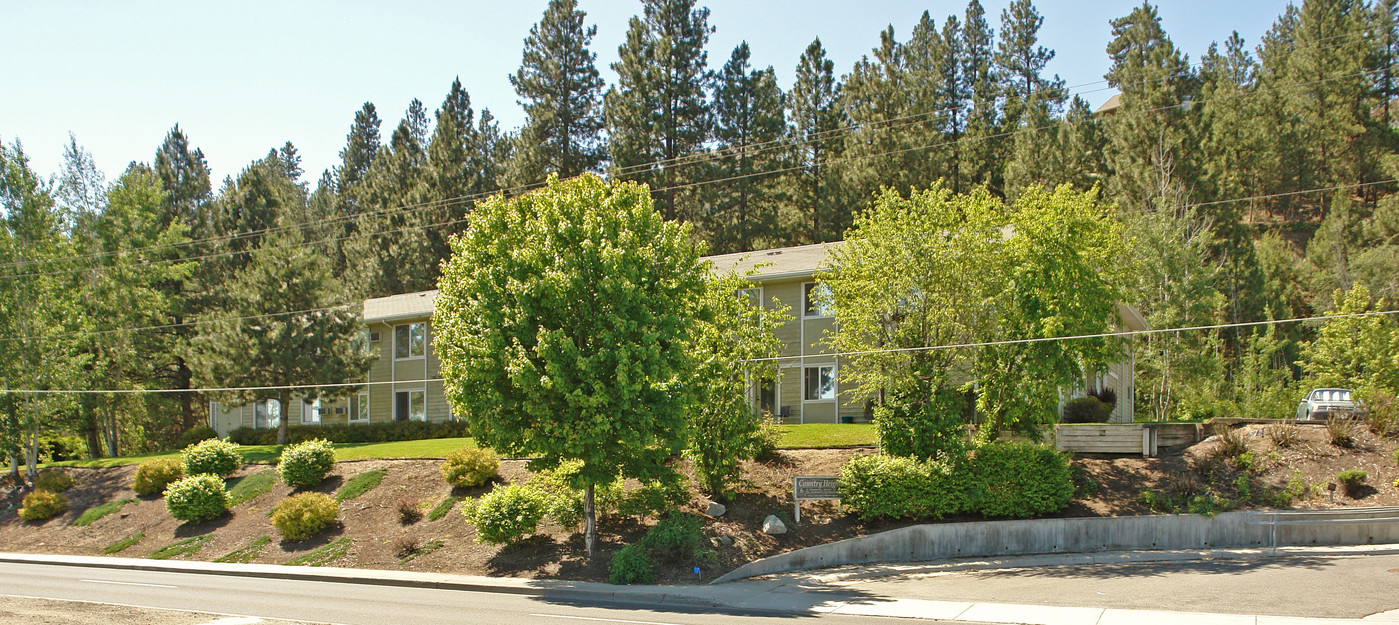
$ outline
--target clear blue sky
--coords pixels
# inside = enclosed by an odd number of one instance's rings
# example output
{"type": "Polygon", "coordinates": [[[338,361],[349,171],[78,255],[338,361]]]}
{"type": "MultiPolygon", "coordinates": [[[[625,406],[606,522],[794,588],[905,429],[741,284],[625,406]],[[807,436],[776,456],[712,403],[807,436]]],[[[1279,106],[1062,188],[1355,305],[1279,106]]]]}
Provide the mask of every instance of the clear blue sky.
{"type": "MultiPolygon", "coordinates": [[[[56,173],[70,130],[111,180],[132,160],[148,161],[175,122],[205,152],[217,182],[290,139],[299,149],[309,183],[336,162],[354,113],[365,100],[376,103],[386,138],[413,97],[436,110],[454,77],[459,75],[477,110],[487,106],[507,130],[517,128],[524,118],[507,77],[519,67],[522,41],[543,12],[547,0],[396,2],[341,1],[137,2],[0,0],[0,139],[8,144],[18,136],[39,173],[56,173]]],[[[878,43],[878,32],[891,23],[902,42],[925,9],[941,24],[946,15],[963,13],[964,1],[710,0],[710,23],[717,28],[708,45],[710,67],[720,67],[740,40],[749,41],[755,66],[773,65],[784,89],[790,87],[796,61],[813,38],[820,36],[840,74],[878,43]]],[[[1049,68],[1096,106],[1112,94],[1101,80],[1108,66],[1109,19],[1129,13],[1138,2],[1041,0],[1035,3],[1045,20],[1040,42],[1058,53],[1049,68]]],[[[1167,1],[1159,9],[1167,32],[1195,63],[1211,41],[1222,41],[1235,29],[1254,47],[1287,4],[1281,0],[1167,1]]],[[[616,80],[610,68],[630,17],[640,11],[640,2],[579,0],[598,32],[592,47],[604,80],[616,80]]],[[[991,26],[999,31],[999,16],[1009,0],[983,0],[991,26]]]]}

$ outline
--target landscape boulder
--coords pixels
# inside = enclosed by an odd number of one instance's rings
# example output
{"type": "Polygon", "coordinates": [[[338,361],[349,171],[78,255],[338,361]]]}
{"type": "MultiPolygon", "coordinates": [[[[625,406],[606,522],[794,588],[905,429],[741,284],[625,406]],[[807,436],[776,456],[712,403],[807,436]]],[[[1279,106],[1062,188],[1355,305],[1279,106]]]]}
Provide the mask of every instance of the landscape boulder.
{"type": "Polygon", "coordinates": [[[706,510],[706,515],[713,517],[722,517],[726,512],[726,507],[718,502],[710,502],[706,510]]]}
{"type": "Polygon", "coordinates": [[[786,533],[788,529],[784,523],[775,515],[770,515],[764,519],[762,527],[763,532],[770,535],[778,535],[786,533]]]}

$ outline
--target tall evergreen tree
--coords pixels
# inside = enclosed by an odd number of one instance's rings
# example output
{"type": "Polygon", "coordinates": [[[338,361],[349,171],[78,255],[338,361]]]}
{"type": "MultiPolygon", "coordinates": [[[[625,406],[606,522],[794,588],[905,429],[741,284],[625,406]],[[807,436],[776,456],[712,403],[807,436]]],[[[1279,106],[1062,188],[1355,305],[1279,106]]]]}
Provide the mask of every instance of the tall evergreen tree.
{"type": "Polygon", "coordinates": [[[209,169],[201,149],[195,148],[191,151],[188,139],[177,123],[169,132],[155,155],[154,168],[166,192],[162,225],[166,226],[176,222],[184,224],[191,233],[201,237],[205,229],[206,208],[213,196],[209,169]]]}
{"type": "Polygon", "coordinates": [[[923,155],[911,148],[915,146],[906,128],[912,109],[914,93],[907,83],[908,75],[904,67],[904,46],[897,41],[893,26],[888,26],[881,32],[879,45],[855,63],[850,74],[845,77],[842,87],[843,103],[852,128],[846,136],[842,170],[845,187],[845,202],[852,207],[869,202],[880,188],[886,186],[905,193],[922,183],[917,177],[918,169],[914,162],[923,155]]]}
{"type": "Polygon", "coordinates": [[[1121,90],[1121,104],[1107,121],[1108,161],[1113,174],[1109,181],[1109,191],[1123,206],[1160,208],[1163,202],[1174,201],[1172,185],[1185,187],[1184,182],[1196,180],[1188,112],[1188,98],[1194,94],[1194,77],[1185,56],[1179,52],[1163,30],[1155,7],[1145,2],[1126,16],[1111,21],[1113,40],[1106,47],[1113,64],[1105,76],[1110,85],[1121,90]]]}
{"type": "Polygon", "coordinates": [[[717,157],[713,178],[722,181],[708,189],[709,208],[700,220],[702,231],[708,235],[712,250],[720,253],[756,249],[755,242],[778,243],[778,181],[768,174],[784,165],[781,158],[784,146],[778,143],[785,134],[784,99],[771,66],[761,71],[752,69],[750,63],[751,54],[747,42],[741,42],[715,79],[714,108],[717,157]]]}
{"type": "Polygon", "coordinates": [[[1043,73],[1047,65],[1055,57],[1055,52],[1038,44],[1038,34],[1044,20],[1037,12],[1031,0],[1015,0],[1001,13],[1001,30],[996,52],[993,59],[997,75],[1001,82],[1004,99],[1004,121],[1007,127],[1019,127],[1035,106],[1049,106],[1053,111],[1061,107],[1066,96],[1064,82],[1056,75],[1052,78],[1045,77],[1043,73]]]}
{"type": "Polygon", "coordinates": [[[626,41],[618,49],[619,61],[612,66],[619,76],[617,85],[610,89],[604,99],[614,177],[648,183],[656,194],[658,210],[668,219],[693,217],[697,207],[687,204],[695,194],[680,191],[679,185],[695,182],[701,168],[685,160],[700,152],[711,136],[712,119],[706,102],[704,86],[708,77],[706,43],[714,29],[708,23],[709,9],[696,7],[696,0],[643,0],[643,15],[630,20],[626,41]]]}
{"type": "Polygon", "coordinates": [[[992,46],[994,34],[985,17],[984,9],[978,0],[971,0],[966,9],[962,28],[961,73],[970,97],[970,104],[962,147],[959,152],[963,162],[960,168],[972,184],[986,184],[995,192],[1001,192],[1003,181],[1002,164],[1005,158],[1006,144],[1002,137],[999,101],[1000,93],[992,46]]]}
{"type": "Polygon", "coordinates": [[[429,234],[436,211],[425,210],[428,157],[425,145],[428,121],[424,106],[416,98],[410,104],[404,118],[393,132],[389,144],[381,150],[356,191],[356,202],[365,209],[359,220],[360,235],[346,242],[348,285],[357,296],[372,297],[431,289],[437,275],[436,267],[442,257],[433,249],[429,234]]]}
{"type": "Polygon", "coordinates": [[[794,84],[786,100],[790,124],[789,135],[792,139],[795,174],[788,179],[792,181],[791,205],[796,214],[790,217],[789,238],[794,241],[815,242],[838,238],[847,220],[838,218],[840,207],[836,193],[836,181],[828,161],[838,154],[840,139],[836,132],[844,123],[840,89],[833,72],[833,62],[826,57],[826,51],[817,37],[804,51],[797,65],[794,84]]]}
{"type": "Polygon", "coordinates": [[[533,26],[525,40],[521,68],[509,78],[526,112],[526,120],[517,138],[510,179],[513,185],[534,185],[543,181],[551,172],[566,178],[598,169],[607,155],[600,134],[605,125],[602,108],[602,82],[595,64],[596,54],[588,50],[598,27],[584,25],[586,13],[577,9],[577,0],[551,0],[540,22],[533,26]]]}
{"type": "Polygon", "coordinates": [[[969,188],[962,165],[964,148],[961,140],[965,133],[969,114],[970,87],[963,70],[963,53],[964,43],[961,23],[954,14],[948,17],[943,24],[941,37],[942,43],[943,60],[939,65],[942,75],[941,86],[937,104],[943,113],[944,127],[943,134],[950,148],[948,180],[954,193],[961,193],[969,188]]]}

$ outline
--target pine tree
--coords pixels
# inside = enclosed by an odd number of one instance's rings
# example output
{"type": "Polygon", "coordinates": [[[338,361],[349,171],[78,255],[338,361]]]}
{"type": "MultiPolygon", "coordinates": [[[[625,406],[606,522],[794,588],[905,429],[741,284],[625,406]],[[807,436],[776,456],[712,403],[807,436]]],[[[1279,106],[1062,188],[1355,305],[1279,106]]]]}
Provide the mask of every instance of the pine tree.
{"type": "Polygon", "coordinates": [[[970,106],[960,156],[963,161],[959,168],[972,184],[987,184],[993,192],[1000,192],[1003,185],[1002,165],[1006,146],[1001,136],[1001,122],[998,105],[1000,94],[996,69],[993,62],[992,43],[995,34],[987,22],[984,9],[978,0],[970,0],[962,27],[961,73],[970,97],[970,106]]]}
{"type": "Polygon", "coordinates": [[[586,13],[577,9],[577,0],[551,0],[541,20],[533,27],[525,40],[521,68],[509,78],[526,112],[526,121],[515,142],[515,158],[511,161],[513,185],[537,185],[551,172],[566,178],[598,170],[606,155],[600,131],[605,127],[602,109],[602,82],[595,64],[596,55],[588,48],[597,31],[596,25],[584,27],[586,13]]]}
{"type": "Polygon", "coordinates": [[[846,162],[842,167],[846,203],[853,207],[868,203],[879,189],[886,186],[903,193],[918,185],[914,161],[922,156],[909,148],[914,147],[907,132],[908,120],[904,119],[911,114],[914,94],[907,83],[907,74],[904,68],[904,46],[897,41],[893,27],[889,26],[880,32],[880,45],[856,62],[850,74],[845,77],[842,87],[843,102],[852,129],[846,136],[843,158],[846,162]]]}
{"type": "Polygon", "coordinates": [[[708,189],[706,195],[712,199],[700,222],[700,230],[708,235],[712,251],[721,253],[756,249],[755,241],[777,242],[778,215],[777,180],[767,173],[782,167],[780,140],[785,134],[784,99],[771,66],[761,71],[752,69],[749,63],[751,55],[747,42],[741,42],[717,76],[713,99],[717,156],[713,178],[722,181],[708,189]]]}
{"type": "MultiPolygon", "coordinates": [[[[365,102],[362,107],[356,114],[344,148],[340,151],[341,165],[336,169],[337,192],[343,196],[363,178],[376,158],[380,145],[380,122],[375,106],[370,102],[365,102]]],[[[357,214],[350,209],[347,214],[357,214]]]]}
{"type": "Polygon", "coordinates": [[[620,78],[604,99],[614,177],[648,183],[656,195],[658,208],[667,219],[690,218],[698,212],[692,204],[693,194],[682,192],[678,186],[696,181],[700,168],[685,160],[701,152],[711,135],[712,120],[705,99],[704,87],[708,75],[705,45],[714,29],[708,23],[709,9],[695,7],[695,0],[643,0],[643,16],[631,19],[626,40],[618,49],[619,61],[612,66],[620,78]]]}
{"type": "Polygon", "coordinates": [[[432,225],[438,213],[426,205],[429,160],[425,145],[428,122],[426,112],[421,102],[414,99],[392,135],[389,144],[380,150],[374,162],[357,187],[355,200],[364,210],[359,219],[359,236],[346,242],[348,285],[358,297],[375,297],[430,289],[435,282],[438,264],[443,257],[433,248],[430,231],[443,227],[432,225]]]}
{"type": "Polygon", "coordinates": [[[963,71],[963,50],[964,44],[961,23],[954,14],[944,21],[941,35],[943,59],[939,65],[942,74],[941,87],[936,104],[943,113],[944,126],[943,131],[949,150],[949,170],[947,178],[954,193],[961,193],[969,188],[962,165],[963,138],[967,126],[970,86],[963,71]]]}
{"type": "Polygon", "coordinates": [[[948,115],[942,100],[947,74],[945,65],[948,61],[946,50],[947,45],[930,14],[925,10],[903,47],[903,61],[905,85],[910,95],[909,109],[904,120],[897,125],[898,131],[906,138],[912,157],[905,162],[911,169],[910,183],[915,188],[927,188],[937,181],[946,177],[955,169],[949,162],[944,136],[948,115]]]}
{"type": "Polygon", "coordinates": [[[167,193],[165,210],[162,215],[162,226],[177,222],[184,224],[191,232],[201,236],[206,228],[206,209],[213,196],[209,169],[201,149],[196,148],[191,151],[188,139],[177,124],[170,130],[155,156],[155,171],[167,193]]]}
{"type": "Polygon", "coordinates": [[[839,153],[840,139],[836,131],[844,125],[840,89],[833,72],[833,62],[826,57],[826,51],[817,37],[806,49],[798,62],[794,84],[787,97],[789,134],[792,140],[795,174],[788,179],[792,181],[791,204],[796,213],[791,217],[790,238],[795,241],[816,242],[838,238],[846,221],[838,215],[841,205],[837,202],[836,181],[828,161],[839,153]]]}
{"type": "Polygon", "coordinates": [[[1113,175],[1109,180],[1109,192],[1125,206],[1164,208],[1163,203],[1178,200],[1170,189],[1196,179],[1188,111],[1189,99],[1194,93],[1194,78],[1186,58],[1179,52],[1161,27],[1156,8],[1146,2],[1126,16],[1111,21],[1113,38],[1106,49],[1113,63],[1105,77],[1110,85],[1121,90],[1121,104],[1106,124],[1109,141],[1108,160],[1113,175]]]}
{"type": "Polygon", "coordinates": [[[1043,71],[1055,55],[1054,51],[1038,45],[1038,33],[1045,19],[1037,13],[1031,0],[1015,0],[1001,14],[1001,30],[996,52],[993,59],[1005,100],[1004,109],[1004,121],[1007,127],[1019,127],[1027,116],[1035,115],[1031,110],[1038,106],[1049,106],[1051,114],[1061,107],[1066,96],[1064,81],[1056,75],[1052,78],[1043,77],[1043,71]]]}

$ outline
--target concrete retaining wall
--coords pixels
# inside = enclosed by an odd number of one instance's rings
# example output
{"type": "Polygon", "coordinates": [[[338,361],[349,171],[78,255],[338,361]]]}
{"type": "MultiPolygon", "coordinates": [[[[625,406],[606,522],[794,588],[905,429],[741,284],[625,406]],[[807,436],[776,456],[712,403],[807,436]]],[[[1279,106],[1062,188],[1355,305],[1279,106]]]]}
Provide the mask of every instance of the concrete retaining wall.
{"type": "MultiPolygon", "coordinates": [[[[748,563],[719,578],[715,583],[761,575],[825,567],[882,562],[903,562],[968,557],[1113,551],[1160,550],[1270,546],[1270,526],[1247,524],[1248,512],[1228,512],[1209,518],[1197,515],[1172,515],[1016,520],[918,525],[793,551],[748,563]]],[[[1276,530],[1277,545],[1346,545],[1399,543],[1399,521],[1365,524],[1343,524],[1346,519],[1361,519],[1366,513],[1362,508],[1351,512],[1335,511],[1326,524],[1302,525],[1279,525],[1276,530]]]]}

